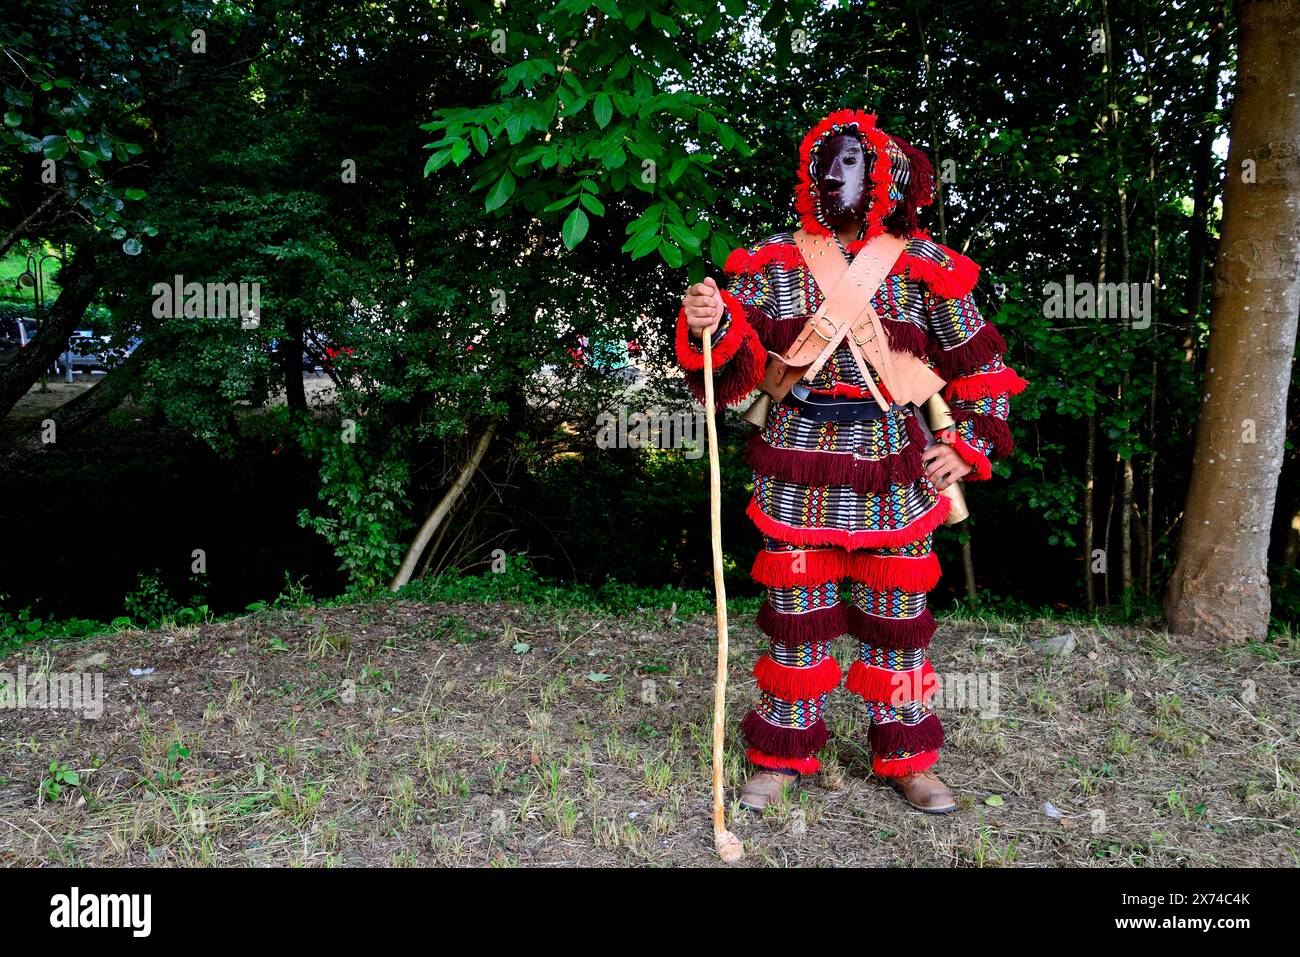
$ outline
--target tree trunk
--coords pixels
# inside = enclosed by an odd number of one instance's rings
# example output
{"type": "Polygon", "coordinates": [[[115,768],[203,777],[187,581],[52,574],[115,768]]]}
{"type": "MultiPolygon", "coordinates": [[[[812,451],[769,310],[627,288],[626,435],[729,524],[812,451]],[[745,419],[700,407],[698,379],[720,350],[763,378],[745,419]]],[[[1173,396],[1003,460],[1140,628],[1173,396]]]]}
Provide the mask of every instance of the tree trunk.
{"type": "Polygon", "coordinates": [[[37,336],[6,365],[0,368],[0,418],[6,416],[67,346],[68,339],[77,326],[99,288],[100,278],[95,266],[95,252],[88,244],[59,275],[62,291],[42,320],[37,336]]]}
{"type": "Polygon", "coordinates": [[[44,427],[41,423],[35,424],[0,453],[0,474],[51,444],[57,444],[117,406],[127,396],[147,358],[156,352],[145,343],[141,345],[120,365],[111,371],[95,385],[61,406],[48,412],[44,418],[53,421],[55,428],[55,442],[47,444],[43,439],[44,427]]]}
{"type": "Polygon", "coordinates": [[[1221,241],[1216,265],[1203,403],[1196,430],[1193,466],[1178,557],[1164,604],[1171,632],[1233,644],[1266,637],[1270,608],[1267,551],[1285,438],[1285,410],[1300,307],[1300,157],[1295,146],[1300,136],[1300,12],[1287,0],[1248,0],[1242,4],[1237,94],[1233,112],[1221,241]],[[1255,164],[1255,182],[1244,175],[1243,162],[1255,164]]]}
{"type": "Polygon", "coordinates": [[[408,583],[418,564],[421,555],[466,488],[483,459],[497,431],[498,423],[494,420],[486,427],[469,459],[446,494],[421,526],[400,567],[390,584],[390,590],[395,592],[408,583]]]}
{"type": "Polygon", "coordinates": [[[1093,574],[1094,511],[1096,460],[1095,436],[1096,432],[1095,414],[1090,414],[1086,419],[1087,432],[1083,513],[1084,513],[1083,552],[1086,607],[1090,614],[1096,611],[1095,587],[1093,574]]]}

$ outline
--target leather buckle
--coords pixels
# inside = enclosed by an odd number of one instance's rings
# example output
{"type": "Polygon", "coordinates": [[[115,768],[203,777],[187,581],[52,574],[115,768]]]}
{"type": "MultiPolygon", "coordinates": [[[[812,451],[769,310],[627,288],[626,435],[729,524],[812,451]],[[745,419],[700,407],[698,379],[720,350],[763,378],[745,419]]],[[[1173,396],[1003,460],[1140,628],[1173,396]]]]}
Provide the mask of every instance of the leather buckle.
{"type": "Polygon", "coordinates": [[[813,328],[817,335],[829,343],[834,336],[837,330],[837,324],[827,315],[824,314],[814,322],[813,328]]]}
{"type": "Polygon", "coordinates": [[[864,346],[871,342],[875,339],[876,335],[874,324],[870,322],[870,318],[866,318],[853,327],[851,331],[854,341],[860,346],[864,346]]]}

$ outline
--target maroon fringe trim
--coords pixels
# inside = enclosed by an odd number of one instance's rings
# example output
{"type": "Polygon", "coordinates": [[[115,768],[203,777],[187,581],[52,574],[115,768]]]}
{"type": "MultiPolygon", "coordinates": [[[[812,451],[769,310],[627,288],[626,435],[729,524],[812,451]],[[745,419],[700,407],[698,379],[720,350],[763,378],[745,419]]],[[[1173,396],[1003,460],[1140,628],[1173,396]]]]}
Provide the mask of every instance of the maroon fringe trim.
{"type": "Polygon", "coordinates": [[[807,320],[806,316],[781,318],[775,319],[758,310],[752,310],[746,314],[751,324],[759,333],[760,337],[766,348],[772,352],[784,355],[797,339],[807,320]]]}
{"type": "Polygon", "coordinates": [[[777,611],[770,601],[764,601],[757,617],[757,627],[778,644],[793,645],[811,642],[831,641],[847,633],[845,610],[846,606],[842,603],[801,614],[788,614],[777,611]]]}
{"type": "MultiPolygon", "coordinates": [[[[732,406],[739,403],[763,381],[767,355],[757,335],[751,332],[748,339],[731,360],[715,373],[715,400],[719,406],[732,406]]],[[[704,374],[702,370],[685,372],[685,380],[691,393],[702,405],[705,401],[704,386],[704,374]]]]}
{"type": "Polygon", "coordinates": [[[829,738],[829,733],[824,720],[820,718],[807,728],[787,728],[774,725],[765,720],[756,710],[751,710],[742,721],[740,729],[743,737],[750,746],[767,755],[784,758],[805,758],[825,746],[829,738]]]}
{"type": "Polygon", "coordinates": [[[893,649],[905,649],[926,648],[930,644],[937,625],[932,613],[928,608],[915,618],[905,619],[891,619],[869,614],[850,604],[846,618],[847,631],[860,641],[879,647],[893,649]]]}
{"type": "Polygon", "coordinates": [[[857,458],[850,452],[822,452],[811,450],[774,447],[765,440],[762,432],[753,432],[748,439],[744,457],[747,464],[756,472],[782,481],[814,486],[835,485],[850,486],[858,493],[887,491],[892,484],[906,484],[914,481],[923,475],[922,449],[925,443],[924,433],[913,417],[908,417],[906,427],[910,443],[899,451],[878,460],[857,458]]]}
{"type": "Polygon", "coordinates": [[[1014,441],[1008,423],[996,415],[970,412],[959,408],[953,408],[952,413],[955,422],[970,422],[974,436],[990,441],[993,445],[993,457],[999,459],[1009,456],[1014,449],[1014,441]]]}
{"type": "Polygon", "coordinates": [[[920,358],[925,358],[931,346],[927,332],[908,321],[880,316],[884,328],[891,348],[894,352],[908,352],[920,358]]]}
{"type": "Polygon", "coordinates": [[[930,713],[917,723],[910,725],[900,722],[872,723],[869,730],[869,741],[874,754],[889,754],[899,751],[906,751],[914,753],[936,750],[941,747],[944,741],[943,727],[936,714],[930,713]]]}
{"type": "Polygon", "coordinates": [[[971,374],[985,364],[1007,351],[1007,344],[995,326],[988,322],[961,345],[949,350],[937,348],[931,352],[931,357],[941,378],[947,381],[971,374]]]}

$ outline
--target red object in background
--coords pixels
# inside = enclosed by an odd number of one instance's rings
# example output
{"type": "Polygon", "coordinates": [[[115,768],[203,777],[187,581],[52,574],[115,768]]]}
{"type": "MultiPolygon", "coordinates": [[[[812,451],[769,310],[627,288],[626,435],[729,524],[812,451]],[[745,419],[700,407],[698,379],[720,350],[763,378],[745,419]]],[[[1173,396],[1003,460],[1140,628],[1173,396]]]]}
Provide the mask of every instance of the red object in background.
{"type": "Polygon", "coordinates": [[[345,356],[350,357],[354,354],[354,350],[349,347],[336,348],[331,346],[327,346],[324,351],[324,357],[321,364],[326,368],[332,370],[336,370],[332,360],[340,356],[345,356]]]}
{"type": "Polygon", "coordinates": [[[567,354],[571,357],[571,364],[576,365],[583,365],[585,361],[585,349],[587,345],[587,338],[584,336],[578,336],[579,344],[577,347],[566,349],[567,354]]]}

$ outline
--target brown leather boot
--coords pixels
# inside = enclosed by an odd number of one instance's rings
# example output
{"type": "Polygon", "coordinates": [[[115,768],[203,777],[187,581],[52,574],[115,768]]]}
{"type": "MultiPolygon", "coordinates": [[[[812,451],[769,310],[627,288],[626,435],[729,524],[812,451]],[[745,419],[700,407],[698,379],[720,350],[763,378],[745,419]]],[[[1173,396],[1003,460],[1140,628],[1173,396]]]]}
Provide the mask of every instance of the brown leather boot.
{"type": "Polygon", "coordinates": [[[773,769],[759,768],[747,781],[740,794],[739,803],[743,809],[759,812],[763,812],[769,803],[779,798],[798,784],[800,774],[786,774],[773,769]]]}
{"type": "Polygon", "coordinates": [[[945,814],[954,811],[956,806],[952,793],[940,778],[931,769],[896,777],[886,778],[887,782],[913,807],[924,812],[934,814],[945,814]]]}

